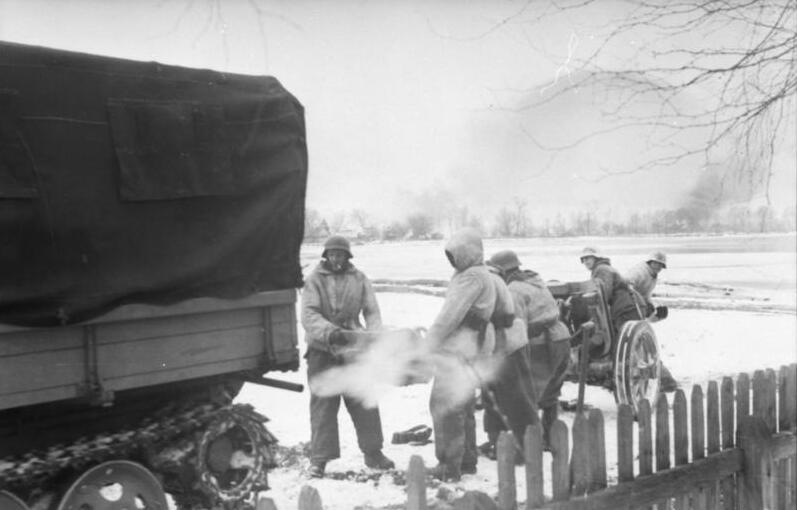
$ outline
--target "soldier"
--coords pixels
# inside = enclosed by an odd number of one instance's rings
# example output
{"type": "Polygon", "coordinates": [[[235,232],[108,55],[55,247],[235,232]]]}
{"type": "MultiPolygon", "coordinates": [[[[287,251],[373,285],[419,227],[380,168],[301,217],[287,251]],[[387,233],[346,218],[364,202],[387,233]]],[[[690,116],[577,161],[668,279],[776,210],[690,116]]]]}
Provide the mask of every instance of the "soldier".
{"type": "Polygon", "coordinates": [[[609,307],[612,323],[617,334],[619,334],[622,324],[629,320],[642,320],[643,316],[628,284],[618,270],[611,266],[609,258],[605,257],[596,249],[592,247],[585,247],[582,252],[580,259],[581,263],[591,272],[591,277],[601,285],[605,299],[609,307]]]}
{"type": "MultiPolygon", "coordinates": [[[[337,415],[340,405],[341,395],[320,397],[313,392],[312,378],[330,368],[345,364],[340,350],[346,345],[345,330],[363,329],[359,319],[362,312],[367,330],[378,330],[382,325],[380,312],[376,298],[368,278],[350,262],[352,255],[349,242],[343,236],[331,236],[324,244],[323,259],[306,280],[302,297],[302,322],[308,347],[306,355],[311,392],[310,403],[311,431],[311,459],[310,476],[323,477],[327,461],[340,457],[337,415]]],[[[355,426],[359,447],[363,453],[366,466],[377,469],[391,469],[395,464],[382,453],[383,439],[379,408],[366,408],[357,399],[343,395],[343,400],[355,426]]]]}
{"type": "MultiPolygon", "coordinates": [[[[652,293],[658,281],[658,275],[662,270],[667,268],[667,255],[660,251],[655,251],[649,255],[645,261],[633,266],[626,277],[628,282],[644,301],[645,309],[643,313],[652,321],[666,318],[668,314],[667,307],[663,306],[656,307],[652,300],[652,293]]],[[[670,371],[662,363],[660,378],[660,390],[666,392],[677,391],[678,385],[670,371]]]]}
{"type": "Polygon", "coordinates": [[[666,256],[662,251],[657,251],[650,254],[646,260],[632,267],[626,276],[626,279],[641,296],[645,300],[646,308],[646,315],[650,316],[656,310],[651,298],[654,289],[658,281],[658,275],[662,270],[667,268],[667,261],[666,256]]]}
{"type": "Polygon", "coordinates": [[[526,418],[528,424],[536,423],[537,419],[536,410],[537,406],[542,409],[543,438],[546,449],[550,449],[549,444],[550,428],[558,416],[558,402],[569,361],[570,347],[570,335],[566,325],[559,320],[559,306],[539,274],[533,271],[520,269],[521,264],[515,252],[507,250],[494,254],[490,261],[501,270],[515,303],[515,315],[524,325],[527,333],[529,362],[525,362],[516,358],[514,362],[520,371],[530,371],[532,388],[524,387],[524,379],[518,379],[515,383],[519,393],[536,395],[536,402],[532,401],[531,406],[524,403],[523,407],[534,411],[534,418],[526,418]]]}
{"type": "Polygon", "coordinates": [[[503,278],[501,268],[493,263],[487,262],[496,290],[496,308],[491,320],[495,331],[495,345],[493,355],[498,365],[497,372],[489,383],[483,387],[482,398],[484,405],[483,427],[488,436],[488,442],[479,448],[490,458],[495,460],[495,446],[500,432],[507,429],[507,424],[518,440],[522,441],[527,425],[537,423],[536,398],[532,386],[528,355],[528,340],[523,327],[512,328],[515,321],[514,299],[503,278]]]}
{"type": "Polygon", "coordinates": [[[463,471],[475,472],[475,458],[465,458],[466,450],[475,445],[475,437],[472,444],[467,432],[475,425],[474,410],[476,389],[479,385],[479,377],[473,365],[477,358],[495,339],[490,322],[495,310],[496,300],[496,286],[490,273],[483,262],[483,249],[481,236],[470,228],[455,233],[445,246],[445,253],[455,272],[450,281],[443,305],[427,334],[430,349],[435,355],[435,374],[430,397],[430,410],[433,421],[435,453],[439,463],[430,473],[441,480],[459,480],[463,471]]]}

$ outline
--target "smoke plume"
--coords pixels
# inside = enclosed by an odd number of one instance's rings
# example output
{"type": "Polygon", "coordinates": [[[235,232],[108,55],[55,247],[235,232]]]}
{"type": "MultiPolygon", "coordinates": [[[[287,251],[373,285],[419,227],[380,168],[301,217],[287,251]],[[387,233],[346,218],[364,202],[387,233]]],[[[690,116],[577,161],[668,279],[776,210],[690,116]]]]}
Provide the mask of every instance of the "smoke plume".
{"type": "Polygon", "coordinates": [[[497,370],[496,362],[488,356],[463,357],[433,348],[430,342],[416,331],[409,329],[383,331],[374,335],[366,344],[354,345],[341,354],[347,363],[330,368],[310,380],[310,389],[315,395],[322,396],[344,395],[360,400],[365,407],[376,407],[380,399],[393,387],[411,384],[428,382],[436,372],[445,374],[444,378],[440,377],[436,383],[445,395],[445,404],[455,407],[472,398],[474,389],[492,380],[497,370]]]}

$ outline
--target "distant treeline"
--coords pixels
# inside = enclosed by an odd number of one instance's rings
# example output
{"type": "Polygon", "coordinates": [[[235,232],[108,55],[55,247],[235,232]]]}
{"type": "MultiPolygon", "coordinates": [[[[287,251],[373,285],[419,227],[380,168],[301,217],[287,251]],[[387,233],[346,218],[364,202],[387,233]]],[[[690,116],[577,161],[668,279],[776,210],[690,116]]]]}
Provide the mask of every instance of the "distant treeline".
{"type": "Polygon", "coordinates": [[[534,218],[526,209],[525,204],[516,203],[513,207],[501,208],[495,217],[487,220],[468,212],[467,208],[458,208],[453,213],[442,216],[419,212],[382,224],[373,222],[368,214],[361,210],[354,210],[349,213],[339,212],[327,217],[312,209],[306,210],[305,225],[305,241],[318,241],[334,233],[342,234],[354,239],[365,240],[440,239],[446,234],[463,227],[475,228],[487,237],[558,237],[581,236],[611,236],[649,234],[726,233],[754,233],[791,232],[797,230],[797,209],[793,206],[778,210],[766,205],[753,208],[746,206],[731,206],[711,211],[701,207],[685,207],[633,213],[622,220],[605,219],[607,215],[595,210],[584,210],[547,217],[534,218]]]}

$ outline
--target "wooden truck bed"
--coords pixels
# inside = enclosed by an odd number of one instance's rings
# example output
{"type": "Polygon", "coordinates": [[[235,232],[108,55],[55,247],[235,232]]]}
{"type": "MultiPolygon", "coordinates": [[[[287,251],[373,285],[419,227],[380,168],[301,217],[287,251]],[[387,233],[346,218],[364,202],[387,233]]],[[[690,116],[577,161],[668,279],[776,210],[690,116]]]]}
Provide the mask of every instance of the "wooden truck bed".
{"type": "Polygon", "coordinates": [[[71,326],[48,328],[31,328],[0,325],[0,410],[62,400],[85,398],[101,403],[110,401],[117,391],[230,373],[251,371],[259,375],[269,370],[293,370],[298,366],[298,355],[295,311],[296,291],[292,289],[260,293],[241,300],[195,299],[170,306],[127,305],[93,320],[71,326]]]}

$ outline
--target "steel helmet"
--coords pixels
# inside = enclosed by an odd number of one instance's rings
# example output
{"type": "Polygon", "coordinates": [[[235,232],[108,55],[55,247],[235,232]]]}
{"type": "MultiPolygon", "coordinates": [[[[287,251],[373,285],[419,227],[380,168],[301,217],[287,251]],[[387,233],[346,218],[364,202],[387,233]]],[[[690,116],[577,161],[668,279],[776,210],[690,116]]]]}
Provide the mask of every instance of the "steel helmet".
{"type": "Polygon", "coordinates": [[[667,261],[666,254],[660,251],[655,251],[650,254],[645,262],[657,262],[661,264],[665,269],[667,266],[667,261]]]}
{"type": "Polygon", "coordinates": [[[517,268],[521,265],[516,253],[511,250],[504,250],[496,253],[489,258],[489,263],[503,271],[507,271],[512,269],[517,268]]]}
{"type": "Polygon", "coordinates": [[[585,247],[582,251],[580,257],[580,261],[587,257],[593,257],[597,259],[605,258],[596,247],[585,247]]]}
{"type": "Polygon", "coordinates": [[[328,238],[324,244],[324,249],[322,253],[322,258],[326,258],[327,252],[328,250],[337,249],[342,250],[346,252],[350,258],[353,257],[351,252],[350,245],[349,241],[344,237],[339,235],[333,235],[328,238]]]}

